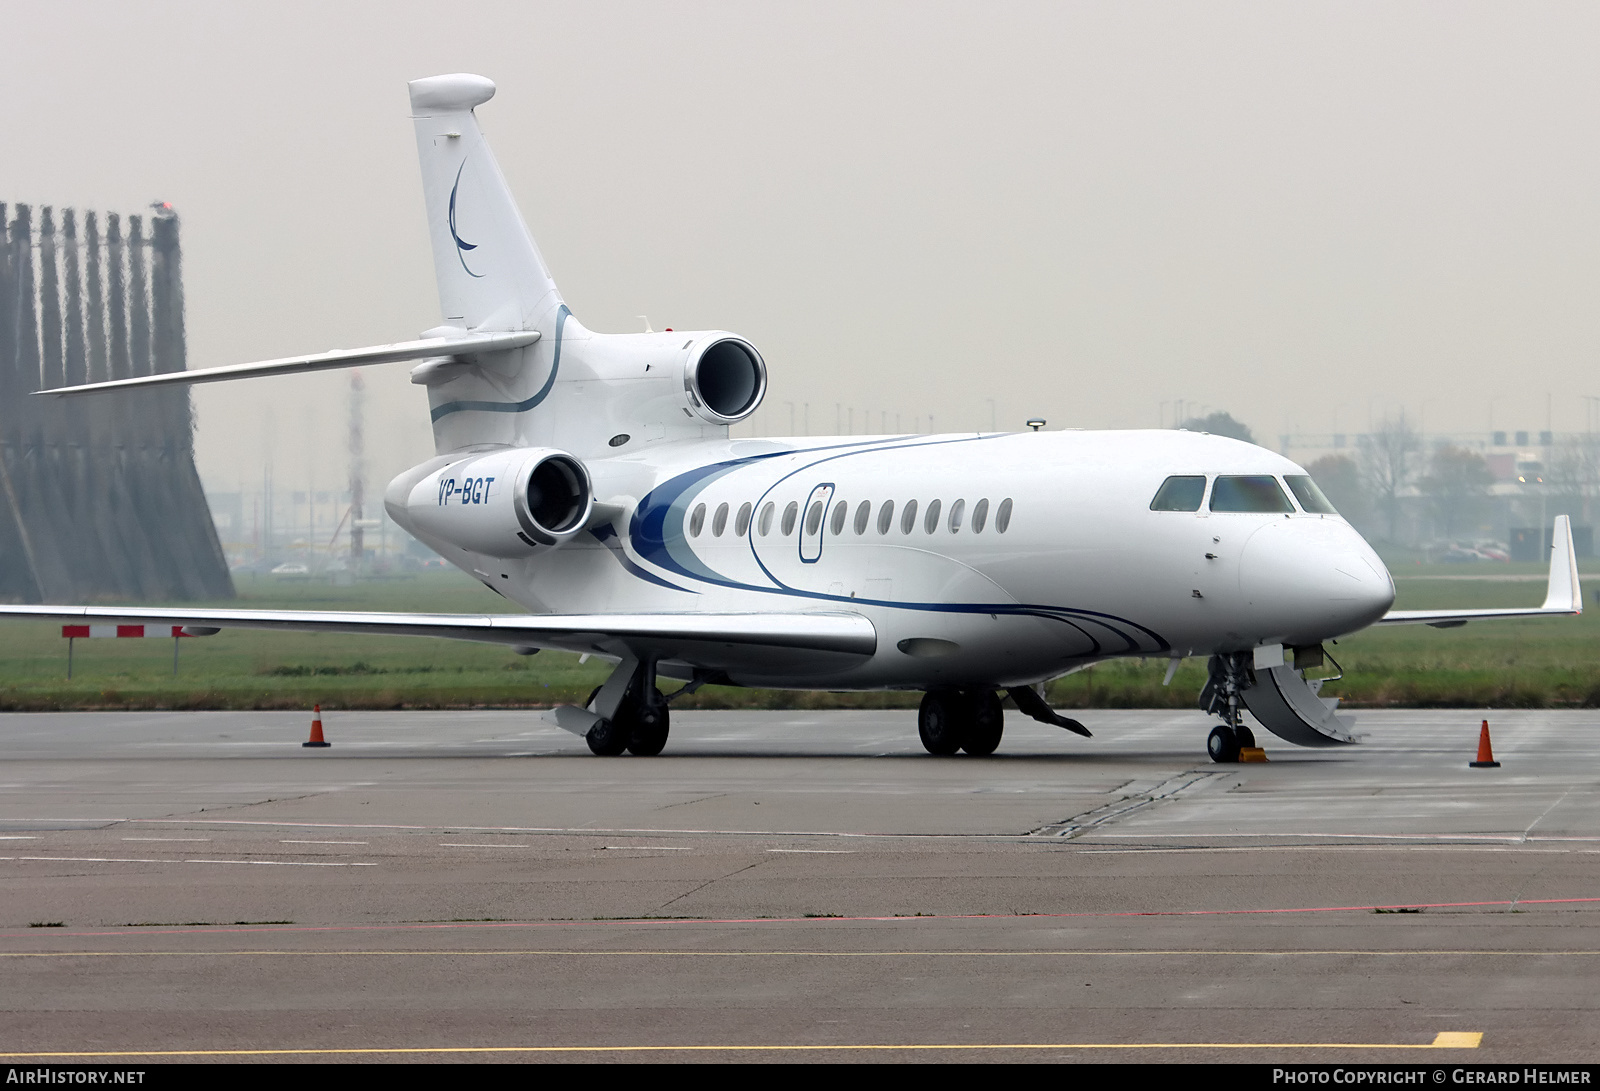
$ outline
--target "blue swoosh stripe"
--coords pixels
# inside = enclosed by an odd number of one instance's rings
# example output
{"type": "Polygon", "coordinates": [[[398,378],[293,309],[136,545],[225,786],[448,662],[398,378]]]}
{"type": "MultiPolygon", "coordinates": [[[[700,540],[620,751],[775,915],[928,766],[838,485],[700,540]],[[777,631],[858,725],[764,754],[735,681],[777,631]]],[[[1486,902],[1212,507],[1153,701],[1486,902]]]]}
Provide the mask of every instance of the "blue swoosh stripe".
{"type": "Polygon", "coordinates": [[[527,411],[539,405],[551,392],[559,368],[564,324],[571,311],[563,303],[558,310],[553,359],[550,372],[541,389],[528,399],[512,403],[481,401],[457,401],[442,404],[431,411],[431,420],[436,422],[446,415],[461,411],[471,411],[509,413],[519,413],[527,411]]]}
{"type": "Polygon", "coordinates": [[[464,252],[477,249],[477,244],[468,243],[461,239],[457,232],[456,221],[456,202],[460,179],[465,166],[465,160],[463,160],[449,198],[448,217],[448,223],[449,229],[458,251],[458,257],[463,269],[471,277],[481,279],[483,275],[474,272],[467,265],[464,259],[464,252]]]}
{"type": "Polygon", "coordinates": [[[673,584],[640,567],[628,557],[612,524],[606,523],[591,530],[590,534],[615,556],[625,571],[645,581],[679,592],[695,594],[700,593],[673,584]]]}
{"type": "MultiPolygon", "coordinates": [[[[696,563],[693,568],[684,565],[673,546],[683,544],[682,524],[691,494],[736,467],[790,452],[784,451],[702,466],[678,476],[651,491],[636,509],[628,534],[639,556],[674,574],[725,587],[853,606],[875,606],[934,613],[996,613],[1014,616],[1032,616],[1072,626],[1093,644],[1092,655],[1102,652],[1102,642],[1082,627],[1091,624],[1111,631],[1125,642],[1127,654],[1141,651],[1141,640],[1118,626],[1125,626],[1150,639],[1161,653],[1170,650],[1170,643],[1157,632],[1133,620],[1098,611],[1042,604],[992,603],[921,603],[898,600],[881,601],[807,591],[786,585],[761,566],[777,586],[763,587],[719,576],[696,563]]],[[[821,463],[865,452],[858,449],[833,453],[785,475],[785,479],[813,469],[821,463]]],[[[939,443],[963,443],[975,440],[964,438],[939,443]]],[[[974,438],[980,442],[991,437],[974,438]]]]}

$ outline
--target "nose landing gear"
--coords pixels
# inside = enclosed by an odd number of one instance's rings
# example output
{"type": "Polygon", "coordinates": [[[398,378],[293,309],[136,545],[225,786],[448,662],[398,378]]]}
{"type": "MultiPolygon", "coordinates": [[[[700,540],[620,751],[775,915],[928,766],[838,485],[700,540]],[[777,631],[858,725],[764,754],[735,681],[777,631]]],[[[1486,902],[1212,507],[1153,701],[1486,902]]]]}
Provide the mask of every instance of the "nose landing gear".
{"type": "Polygon", "coordinates": [[[1225,655],[1212,655],[1208,665],[1209,679],[1201,694],[1199,704],[1207,713],[1221,717],[1224,722],[1212,729],[1207,741],[1208,756],[1216,763],[1238,762],[1241,749],[1256,746],[1253,731],[1242,722],[1242,693],[1251,683],[1247,653],[1234,653],[1225,655]]]}
{"type": "MultiPolygon", "coordinates": [[[[1237,761],[1239,748],[1255,746],[1254,737],[1242,723],[1242,711],[1247,707],[1257,722],[1279,737],[1300,746],[1326,747],[1356,743],[1360,737],[1352,733],[1353,717],[1337,714],[1338,699],[1320,697],[1322,683],[1342,678],[1342,672],[1329,679],[1306,680],[1304,670],[1281,662],[1257,665],[1252,651],[1211,655],[1208,667],[1209,679],[1200,696],[1199,708],[1225,721],[1208,739],[1208,751],[1215,762],[1237,761]],[[1234,735],[1232,744],[1226,738],[1228,731],[1234,735]]],[[[1333,659],[1321,646],[1295,647],[1295,662],[1311,667],[1333,659]]]]}

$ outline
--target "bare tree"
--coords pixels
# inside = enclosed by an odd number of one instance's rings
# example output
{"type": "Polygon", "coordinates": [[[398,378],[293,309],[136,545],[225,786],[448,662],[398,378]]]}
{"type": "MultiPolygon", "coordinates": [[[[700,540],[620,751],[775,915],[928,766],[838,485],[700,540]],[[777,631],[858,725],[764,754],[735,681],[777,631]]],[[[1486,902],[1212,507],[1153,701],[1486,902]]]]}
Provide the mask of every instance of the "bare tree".
{"type": "Polygon", "coordinates": [[[1556,504],[1558,512],[1564,511],[1580,522],[1587,522],[1589,517],[1588,506],[1600,482],[1600,439],[1593,435],[1565,439],[1558,444],[1546,469],[1545,476],[1551,502],[1556,504]]]}
{"type": "Polygon", "coordinates": [[[1416,469],[1416,456],[1421,448],[1420,437],[1408,424],[1403,409],[1397,417],[1385,416],[1371,433],[1360,438],[1361,467],[1371,493],[1376,499],[1386,519],[1389,541],[1394,542],[1397,536],[1399,495],[1410,484],[1416,469]]]}
{"type": "Polygon", "coordinates": [[[1359,528],[1366,526],[1369,519],[1371,506],[1361,470],[1355,461],[1347,455],[1332,454],[1323,456],[1305,467],[1328,499],[1345,519],[1359,528]]]}
{"type": "Polygon", "coordinates": [[[1446,538],[1453,538],[1462,525],[1480,518],[1494,477],[1486,461],[1481,455],[1460,446],[1444,445],[1435,450],[1430,458],[1428,474],[1420,481],[1446,538]]]}

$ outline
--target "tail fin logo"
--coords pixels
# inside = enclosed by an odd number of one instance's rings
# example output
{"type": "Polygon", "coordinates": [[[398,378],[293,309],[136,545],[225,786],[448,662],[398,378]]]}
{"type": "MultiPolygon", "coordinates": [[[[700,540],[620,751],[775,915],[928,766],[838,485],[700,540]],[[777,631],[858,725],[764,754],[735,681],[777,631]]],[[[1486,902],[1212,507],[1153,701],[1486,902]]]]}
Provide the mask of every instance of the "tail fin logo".
{"type": "Polygon", "coordinates": [[[456,202],[462,173],[466,164],[463,160],[449,198],[448,217],[449,229],[458,252],[458,257],[463,269],[469,276],[482,279],[482,275],[472,271],[465,261],[465,252],[477,249],[477,245],[464,241],[457,232],[457,223],[456,202]]]}

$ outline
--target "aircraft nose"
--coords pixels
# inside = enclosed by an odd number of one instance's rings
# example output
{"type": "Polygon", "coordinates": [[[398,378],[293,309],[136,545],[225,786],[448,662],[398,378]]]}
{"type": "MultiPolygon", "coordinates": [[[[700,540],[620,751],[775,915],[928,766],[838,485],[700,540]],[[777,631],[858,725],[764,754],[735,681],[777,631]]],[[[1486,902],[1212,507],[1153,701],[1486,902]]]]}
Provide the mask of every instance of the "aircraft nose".
{"type": "Polygon", "coordinates": [[[1367,627],[1390,609],[1394,598],[1394,584],[1384,565],[1359,534],[1341,520],[1299,518],[1262,526],[1247,542],[1240,559],[1240,588],[1247,605],[1272,633],[1281,632],[1296,642],[1315,642],[1367,627]]]}

